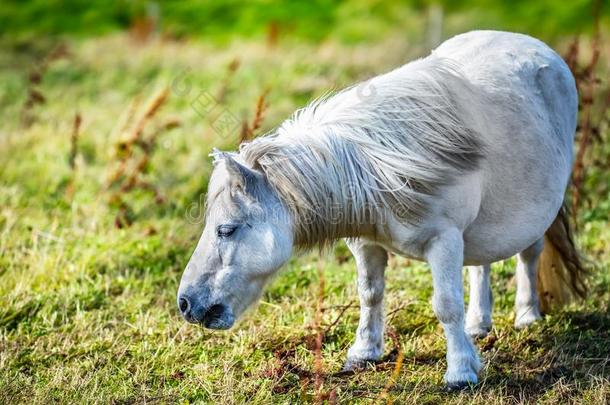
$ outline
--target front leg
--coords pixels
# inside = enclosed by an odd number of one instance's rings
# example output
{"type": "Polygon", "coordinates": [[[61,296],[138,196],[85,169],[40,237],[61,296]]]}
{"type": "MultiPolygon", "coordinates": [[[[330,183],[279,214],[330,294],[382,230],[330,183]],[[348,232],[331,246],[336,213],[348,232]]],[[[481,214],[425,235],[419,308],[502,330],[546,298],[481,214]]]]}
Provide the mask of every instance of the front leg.
{"type": "Polygon", "coordinates": [[[443,327],[447,342],[447,371],[445,375],[445,381],[449,389],[459,389],[477,383],[477,374],[480,368],[480,361],[471,340],[465,333],[464,320],[464,305],[462,276],[463,258],[463,241],[462,234],[456,229],[450,229],[433,238],[429,243],[426,253],[426,258],[431,267],[432,272],[434,293],[432,301],[433,309],[443,327]]]}
{"type": "Polygon", "coordinates": [[[383,351],[384,318],[383,309],[384,273],[387,262],[387,251],[379,246],[363,240],[347,240],[347,245],[355,257],[358,274],[358,290],[360,301],[360,318],[357,330],[355,343],[349,348],[344,370],[350,370],[363,367],[369,362],[375,361],[381,358],[383,351]]]}

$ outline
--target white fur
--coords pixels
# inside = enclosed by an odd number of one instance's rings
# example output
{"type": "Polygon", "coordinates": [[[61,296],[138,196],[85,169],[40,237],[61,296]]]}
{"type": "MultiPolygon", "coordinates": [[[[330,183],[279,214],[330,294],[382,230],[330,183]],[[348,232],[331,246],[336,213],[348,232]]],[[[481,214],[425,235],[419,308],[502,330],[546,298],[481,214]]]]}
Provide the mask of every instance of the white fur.
{"type": "Polygon", "coordinates": [[[459,35],[441,45],[431,56],[319,101],[297,113],[274,134],[243,145],[238,154],[215,153],[216,165],[209,188],[206,226],[181,283],[178,297],[188,297],[201,317],[211,305],[222,303],[229,308],[213,327],[226,328],[259,296],[264,285],[296,248],[303,249],[345,237],[357,261],[361,316],[354,345],[348,350],[348,367],[381,357],[383,349],[383,275],[388,250],[430,263],[434,290],[432,305],[447,337],[447,370],[445,378],[450,387],[476,382],[480,362],[467,332],[482,336],[491,326],[491,296],[489,290],[489,264],[521,252],[517,275],[516,326],[523,326],[540,317],[535,296],[535,269],[542,238],[560,208],[570,172],[577,110],[577,94],[572,76],[562,59],[543,43],[525,35],[490,31],[480,31],[459,35]],[[463,265],[484,266],[471,271],[471,308],[464,314],[462,271],[463,265]],[[238,224],[238,232],[228,239],[215,234],[222,224],[238,224]]]}
{"type": "Polygon", "coordinates": [[[544,240],[540,239],[531,246],[518,254],[518,262],[516,271],[517,291],[515,303],[515,327],[519,329],[527,326],[541,318],[539,307],[536,285],[536,273],[538,260],[543,248],[544,240]]]}
{"type": "Polygon", "coordinates": [[[387,251],[379,246],[360,240],[348,240],[347,244],[355,258],[358,272],[358,289],[361,307],[360,319],[356,334],[356,341],[348,351],[348,362],[345,368],[357,367],[363,362],[380,358],[383,353],[383,333],[384,329],[383,316],[384,273],[387,263],[387,251]]]}
{"type": "Polygon", "coordinates": [[[491,318],[493,301],[490,283],[490,275],[491,265],[484,265],[482,266],[468,266],[469,277],[470,297],[465,324],[466,331],[471,337],[475,338],[484,337],[491,330],[492,322],[491,318]]]}

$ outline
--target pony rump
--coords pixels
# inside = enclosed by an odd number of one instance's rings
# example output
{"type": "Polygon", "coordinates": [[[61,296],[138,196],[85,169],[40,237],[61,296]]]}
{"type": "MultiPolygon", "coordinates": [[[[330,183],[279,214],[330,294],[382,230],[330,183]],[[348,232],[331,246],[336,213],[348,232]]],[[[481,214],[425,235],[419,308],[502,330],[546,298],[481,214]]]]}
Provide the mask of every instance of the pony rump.
{"type": "Polygon", "coordinates": [[[431,56],[314,102],[297,112],[274,133],[241,146],[240,155],[247,164],[264,173],[268,181],[291,211],[296,230],[296,245],[307,248],[343,237],[361,235],[367,226],[371,229],[382,219],[377,217],[385,208],[402,221],[415,224],[423,220],[427,212],[430,197],[443,185],[451,184],[459,175],[477,169],[484,149],[481,138],[473,129],[475,117],[469,112],[475,90],[450,60],[431,56]]]}

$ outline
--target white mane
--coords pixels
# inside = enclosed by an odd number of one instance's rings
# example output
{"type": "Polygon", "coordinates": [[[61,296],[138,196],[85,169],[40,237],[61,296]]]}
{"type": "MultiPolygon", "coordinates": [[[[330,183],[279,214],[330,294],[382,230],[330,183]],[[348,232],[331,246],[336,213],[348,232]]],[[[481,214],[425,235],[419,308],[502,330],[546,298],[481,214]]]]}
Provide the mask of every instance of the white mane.
{"type": "Polygon", "coordinates": [[[322,98],[299,110],[274,133],[241,146],[240,155],[245,163],[262,172],[292,212],[297,230],[297,245],[310,246],[361,232],[363,226],[374,224],[380,208],[388,208],[403,221],[416,222],[425,217],[428,197],[441,185],[450,183],[460,174],[476,168],[482,153],[482,141],[473,128],[472,119],[465,107],[475,92],[450,60],[430,56],[330,96],[322,98]]]}

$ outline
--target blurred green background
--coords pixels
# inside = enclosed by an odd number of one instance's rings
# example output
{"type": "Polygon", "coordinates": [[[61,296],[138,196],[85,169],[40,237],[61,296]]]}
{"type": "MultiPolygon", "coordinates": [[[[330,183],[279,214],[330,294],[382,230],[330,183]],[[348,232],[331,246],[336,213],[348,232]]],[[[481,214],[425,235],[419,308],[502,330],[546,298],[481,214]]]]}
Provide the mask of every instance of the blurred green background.
{"type": "Polygon", "coordinates": [[[385,392],[397,404],[607,403],[610,396],[610,53],[610,6],[608,1],[501,0],[431,1],[204,1],[0,0],[0,403],[300,403],[305,402],[378,403],[385,392]],[[514,331],[514,259],[493,265],[494,329],[488,339],[478,342],[485,365],[478,389],[452,395],[442,390],[445,345],[442,331],[430,307],[431,278],[426,265],[394,256],[386,273],[387,350],[376,370],[352,375],[338,374],[353,338],[358,317],[354,262],[342,241],[328,251],[294,258],[264,293],[262,301],[232,332],[212,333],[182,321],[175,302],[179,279],[201,232],[203,203],[212,166],[208,155],[214,146],[231,151],[245,138],[265,134],[313,98],[383,73],[425,54],[442,41],[460,32],[485,28],[525,32],[543,39],[568,61],[580,87],[581,105],[575,148],[581,168],[566,196],[578,225],[578,241],[594,266],[587,298],[549,316],[528,330],[514,331]],[[314,333],[322,325],[325,329],[322,350],[322,387],[316,387],[314,333]],[[405,360],[394,381],[390,379],[400,350],[405,360]],[[317,325],[315,316],[319,304],[325,309],[317,325]]]}
{"type": "MultiPolygon", "coordinates": [[[[592,0],[559,1],[555,0],[491,0],[435,1],[417,0],[407,1],[373,0],[338,1],[324,0],[296,1],[266,0],[159,1],[49,0],[35,0],[29,1],[3,0],[0,10],[0,35],[23,36],[73,35],[84,36],[105,34],[129,28],[133,22],[144,16],[158,18],[162,33],[176,38],[189,37],[213,41],[222,41],[241,36],[256,38],[265,35],[270,24],[276,24],[280,30],[295,38],[316,41],[331,37],[350,42],[381,38],[391,26],[403,26],[406,31],[416,31],[421,28],[409,26],[411,16],[428,12],[429,8],[439,7],[449,16],[457,15],[469,25],[481,29],[499,29],[526,32],[548,40],[564,35],[591,32],[593,27],[592,13],[596,2],[592,0]]],[[[599,12],[603,21],[607,21],[610,14],[610,4],[606,1],[599,1],[599,12]]]]}

